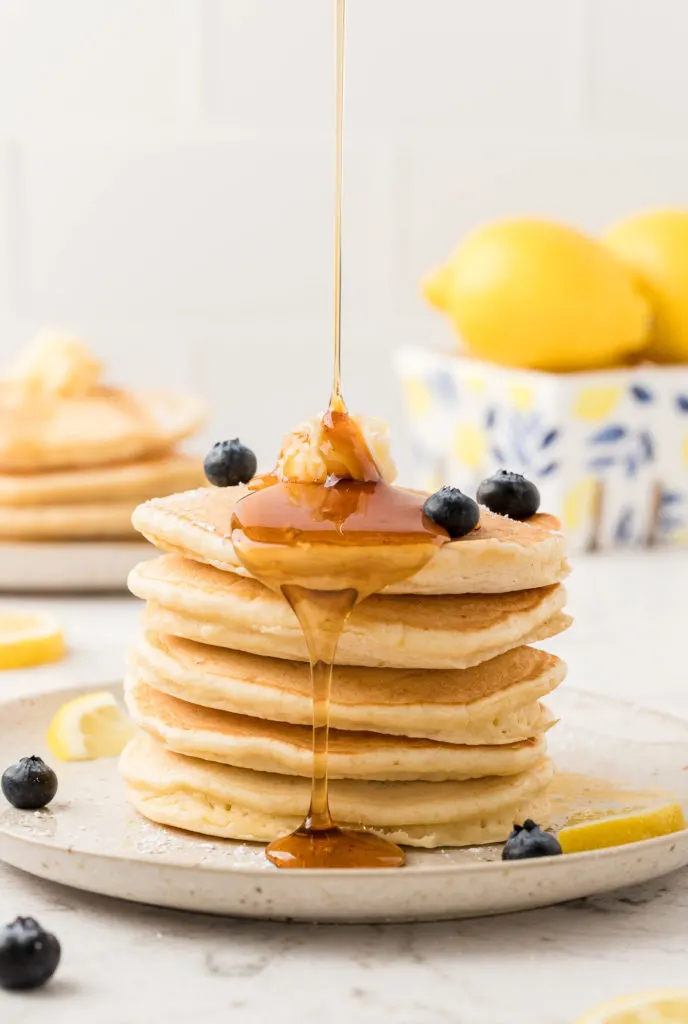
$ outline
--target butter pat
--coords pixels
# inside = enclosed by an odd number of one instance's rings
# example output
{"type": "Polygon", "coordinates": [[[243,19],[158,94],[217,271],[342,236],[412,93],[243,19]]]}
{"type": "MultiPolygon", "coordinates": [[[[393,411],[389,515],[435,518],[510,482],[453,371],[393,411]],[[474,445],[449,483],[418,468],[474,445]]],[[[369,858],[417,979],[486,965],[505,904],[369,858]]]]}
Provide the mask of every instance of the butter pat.
{"type": "Polygon", "coordinates": [[[85,343],[70,336],[51,332],[41,332],[20,354],[11,367],[7,379],[28,396],[34,395],[60,397],[78,396],[88,393],[97,385],[102,373],[102,365],[93,357],[85,343]]]}
{"type": "MultiPolygon", "coordinates": [[[[286,482],[324,484],[329,477],[346,478],[349,474],[329,444],[324,442],[322,418],[314,418],[299,425],[284,439],[275,472],[279,479],[286,482]]],[[[380,418],[355,416],[351,417],[359,428],[381,471],[383,480],[390,485],[397,477],[396,467],[391,455],[388,424],[380,418]]]]}

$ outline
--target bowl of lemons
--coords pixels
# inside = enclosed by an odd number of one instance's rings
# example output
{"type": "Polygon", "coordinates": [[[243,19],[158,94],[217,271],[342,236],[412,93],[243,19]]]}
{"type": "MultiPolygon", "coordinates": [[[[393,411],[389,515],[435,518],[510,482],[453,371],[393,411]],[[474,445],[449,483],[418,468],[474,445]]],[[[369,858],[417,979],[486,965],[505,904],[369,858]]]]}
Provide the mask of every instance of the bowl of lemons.
{"type": "Polygon", "coordinates": [[[560,518],[574,550],[665,544],[688,544],[688,210],[659,210],[628,217],[596,239],[569,226],[546,220],[514,219],[488,224],[467,236],[447,262],[426,276],[421,289],[429,305],[446,317],[454,340],[443,352],[411,347],[400,351],[398,360],[417,471],[417,484],[434,491],[439,481],[455,480],[466,490],[500,467],[524,473],[539,486],[544,506],[560,518]]]}

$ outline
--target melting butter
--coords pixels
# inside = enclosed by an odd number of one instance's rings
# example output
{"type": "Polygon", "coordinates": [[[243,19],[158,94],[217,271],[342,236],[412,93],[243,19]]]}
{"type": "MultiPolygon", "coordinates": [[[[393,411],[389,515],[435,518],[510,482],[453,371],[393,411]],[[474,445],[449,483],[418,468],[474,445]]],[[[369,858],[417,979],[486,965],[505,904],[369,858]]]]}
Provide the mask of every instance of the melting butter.
{"type": "Polygon", "coordinates": [[[103,367],[94,357],[85,342],[70,336],[52,332],[42,332],[21,352],[12,365],[6,379],[12,384],[17,395],[27,397],[72,397],[86,394],[94,389],[100,380],[103,367]]]}
{"type": "MultiPolygon", "coordinates": [[[[282,482],[295,483],[314,483],[323,484],[330,479],[359,479],[352,472],[352,467],[333,443],[324,425],[324,416],[304,421],[284,438],[274,475],[282,482]]],[[[352,416],[351,418],[359,429],[367,447],[376,462],[380,472],[380,478],[387,484],[393,483],[398,473],[391,454],[388,424],[383,419],[374,417],[352,416]]]]}

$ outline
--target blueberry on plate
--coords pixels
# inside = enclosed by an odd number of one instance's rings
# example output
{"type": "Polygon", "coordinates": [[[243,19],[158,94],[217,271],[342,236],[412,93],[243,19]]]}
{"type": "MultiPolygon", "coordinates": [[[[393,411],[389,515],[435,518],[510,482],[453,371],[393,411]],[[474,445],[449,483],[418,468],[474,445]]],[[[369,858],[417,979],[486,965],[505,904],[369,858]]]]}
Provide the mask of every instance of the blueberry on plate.
{"type": "Polygon", "coordinates": [[[257,459],[253,451],[241,443],[239,439],[235,439],[217,442],[206,456],[204,462],[204,472],[209,482],[216,487],[231,487],[247,483],[255,476],[257,469],[257,459]]]}
{"type": "Polygon", "coordinates": [[[523,825],[515,825],[513,830],[504,846],[502,853],[502,860],[517,860],[562,855],[562,848],[556,836],[545,831],[531,819],[527,819],[523,825]]]}
{"type": "Polygon", "coordinates": [[[0,987],[9,990],[26,990],[38,988],[46,983],[54,974],[59,964],[61,953],[60,944],[55,936],[47,932],[32,918],[19,917],[0,931],[0,987]]]}
{"type": "Polygon", "coordinates": [[[501,469],[492,476],[482,481],[477,492],[477,499],[480,504],[485,506],[492,512],[518,520],[528,519],[538,511],[540,504],[540,494],[538,488],[530,481],[520,474],[501,469]]]}
{"type": "Polygon", "coordinates": [[[476,502],[456,488],[448,486],[444,486],[425,501],[423,508],[424,514],[435,523],[445,529],[452,539],[460,538],[474,529],[478,524],[480,516],[480,511],[476,502]]]}
{"type": "Polygon", "coordinates": [[[43,808],[49,804],[55,796],[58,788],[58,781],[55,772],[39,757],[34,755],[20,759],[17,763],[6,769],[1,780],[2,792],[6,798],[14,807],[25,810],[35,810],[43,808]]]}

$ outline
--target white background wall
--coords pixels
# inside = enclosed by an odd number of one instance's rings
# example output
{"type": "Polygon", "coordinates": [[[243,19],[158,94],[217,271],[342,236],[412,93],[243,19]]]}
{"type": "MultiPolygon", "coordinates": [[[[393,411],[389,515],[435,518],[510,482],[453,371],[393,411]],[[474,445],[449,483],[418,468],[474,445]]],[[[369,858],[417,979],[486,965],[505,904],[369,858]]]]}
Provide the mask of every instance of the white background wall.
{"type": "MultiPolygon", "coordinates": [[[[331,342],[332,0],[0,0],[0,356],[3,360],[40,325],[62,325],[91,339],[119,381],[189,387],[206,394],[216,413],[208,435],[239,434],[268,460],[285,428],[322,408],[327,398],[331,342]]],[[[351,407],[387,415],[400,430],[402,417],[390,359],[396,345],[448,340],[448,328],[418,299],[418,278],[450,251],[466,229],[487,218],[518,213],[553,215],[595,229],[638,206],[688,202],[688,2],[674,0],[349,0],[345,176],[345,381],[351,407]]]]}

